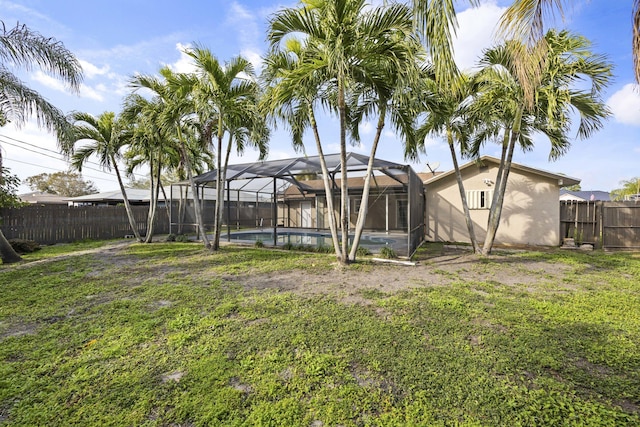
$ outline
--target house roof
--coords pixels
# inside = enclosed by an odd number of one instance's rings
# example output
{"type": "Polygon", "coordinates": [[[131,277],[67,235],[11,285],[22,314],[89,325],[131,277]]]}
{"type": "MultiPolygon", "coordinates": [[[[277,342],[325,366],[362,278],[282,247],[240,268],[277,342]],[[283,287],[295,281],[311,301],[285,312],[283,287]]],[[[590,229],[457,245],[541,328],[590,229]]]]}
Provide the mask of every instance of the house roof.
{"type": "Polygon", "coordinates": [[[611,201],[610,193],[605,191],[594,190],[588,191],[571,191],[564,189],[560,189],[560,198],[563,200],[591,201],[611,201]]]}
{"type": "MultiPolygon", "coordinates": [[[[511,166],[512,170],[517,170],[537,175],[556,180],[558,180],[558,185],[563,186],[569,186],[579,184],[581,180],[580,179],[561,174],[551,172],[540,169],[534,168],[513,162],[511,166]]],[[[494,164],[499,165],[500,159],[486,155],[481,157],[477,160],[473,160],[461,166],[460,169],[462,171],[471,167],[480,164],[494,163],[494,164]]],[[[455,170],[451,170],[433,177],[424,182],[427,185],[441,180],[454,174],[455,170]]]]}
{"type": "MultiPolygon", "coordinates": [[[[111,191],[103,192],[70,198],[66,198],[65,200],[76,203],[96,203],[123,202],[123,197],[120,190],[115,190],[111,191]]],[[[135,203],[144,203],[150,201],[150,191],[147,189],[141,189],[127,188],[125,191],[130,202],[135,203]]],[[[162,192],[160,192],[159,198],[164,201],[162,192]]]]}
{"type": "Polygon", "coordinates": [[[60,195],[43,192],[32,192],[18,195],[19,198],[24,202],[32,204],[67,204],[66,198],[60,195]]]}

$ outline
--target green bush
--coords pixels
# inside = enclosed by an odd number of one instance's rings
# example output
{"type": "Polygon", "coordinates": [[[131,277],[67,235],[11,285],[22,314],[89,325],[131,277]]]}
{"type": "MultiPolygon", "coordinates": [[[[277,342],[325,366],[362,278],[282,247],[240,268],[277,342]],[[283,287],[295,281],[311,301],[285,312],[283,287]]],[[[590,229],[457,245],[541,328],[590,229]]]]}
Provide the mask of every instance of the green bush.
{"type": "Polygon", "coordinates": [[[371,255],[371,251],[367,248],[360,246],[357,250],[356,252],[357,256],[361,256],[359,257],[371,255]]]}
{"type": "Polygon", "coordinates": [[[175,241],[178,242],[184,243],[189,242],[189,238],[188,236],[183,234],[179,234],[178,236],[177,234],[175,241]]]}
{"type": "Polygon", "coordinates": [[[254,245],[257,248],[263,248],[264,246],[264,244],[262,240],[261,239],[257,239],[254,245]]]}
{"type": "Polygon", "coordinates": [[[10,239],[9,242],[10,244],[17,253],[22,254],[31,253],[41,249],[40,245],[36,242],[32,240],[20,239],[10,239]]]}
{"type": "Polygon", "coordinates": [[[166,237],[166,242],[175,242],[176,238],[176,235],[172,233],[166,237]]]}
{"type": "Polygon", "coordinates": [[[383,258],[389,259],[393,259],[397,257],[397,256],[395,252],[392,248],[388,246],[385,246],[380,249],[380,256],[383,258]]]}

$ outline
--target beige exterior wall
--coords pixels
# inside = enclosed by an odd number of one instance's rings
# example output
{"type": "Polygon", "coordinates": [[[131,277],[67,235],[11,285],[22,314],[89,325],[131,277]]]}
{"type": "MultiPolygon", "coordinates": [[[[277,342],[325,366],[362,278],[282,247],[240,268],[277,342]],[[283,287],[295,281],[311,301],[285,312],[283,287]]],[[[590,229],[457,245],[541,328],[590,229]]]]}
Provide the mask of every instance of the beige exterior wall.
{"type": "MultiPolygon", "coordinates": [[[[559,187],[557,179],[512,169],[509,176],[501,219],[496,238],[497,244],[513,244],[555,246],[560,244],[559,229],[559,187]]],[[[452,174],[426,185],[426,218],[427,240],[438,241],[470,242],[462,207],[460,195],[455,176],[452,174]]],[[[493,162],[486,167],[480,168],[474,165],[463,169],[463,179],[465,190],[493,190],[496,186],[485,184],[486,179],[495,183],[498,168],[493,162]]],[[[471,213],[476,235],[481,244],[485,239],[489,209],[472,209],[471,213]]]]}

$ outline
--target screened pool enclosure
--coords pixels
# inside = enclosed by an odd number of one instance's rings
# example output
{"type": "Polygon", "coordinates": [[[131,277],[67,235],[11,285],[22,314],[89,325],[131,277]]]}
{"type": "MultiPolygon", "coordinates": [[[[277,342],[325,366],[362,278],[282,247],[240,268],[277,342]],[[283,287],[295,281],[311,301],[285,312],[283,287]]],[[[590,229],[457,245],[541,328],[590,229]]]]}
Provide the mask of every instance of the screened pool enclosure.
{"type": "MultiPolygon", "coordinates": [[[[263,161],[228,166],[226,179],[224,183],[224,213],[222,221],[226,229],[221,238],[229,241],[237,235],[253,230],[270,233],[265,243],[276,245],[288,241],[281,236],[314,233],[318,235],[329,235],[329,218],[319,156],[311,156],[290,159],[263,161]]],[[[401,255],[410,255],[424,239],[424,191],[422,181],[410,166],[375,159],[370,186],[367,220],[364,233],[377,236],[386,235],[395,242],[394,250],[401,255]]],[[[193,206],[195,200],[202,204],[205,228],[212,231],[216,201],[216,170],[195,177],[197,191],[195,197],[191,193],[188,182],[173,184],[170,191],[171,205],[171,229],[173,233],[193,232],[197,227],[193,206]]],[[[348,212],[350,235],[354,230],[362,197],[364,180],[369,157],[354,153],[347,153],[348,212]]],[[[325,155],[337,217],[340,217],[340,154],[325,155]]]]}

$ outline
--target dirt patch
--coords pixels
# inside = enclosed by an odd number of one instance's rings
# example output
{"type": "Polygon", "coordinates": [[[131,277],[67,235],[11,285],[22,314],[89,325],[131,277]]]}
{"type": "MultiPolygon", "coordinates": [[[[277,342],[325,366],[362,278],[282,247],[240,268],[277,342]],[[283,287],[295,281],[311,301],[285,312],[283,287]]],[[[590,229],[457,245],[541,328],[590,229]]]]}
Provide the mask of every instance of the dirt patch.
{"type": "MultiPolygon", "coordinates": [[[[312,273],[305,271],[291,271],[263,274],[255,274],[221,277],[225,281],[240,285],[247,289],[258,290],[272,290],[295,293],[302,296],[314,296],[326,294],[341,296],[346,303],[366,303],[366,298],[362,297],[363,292],[374,291],[385,293],[394,293],[405,290],[438,286],[445,286],[466,282],[483,282],[495,285],[518,286],[524,290],[534,291],[537,285],[553,283],[557,286],[562,286],[562,277],[570,268],[569,266],[503,256],[494,256],[487,258],[481,258],[475,255],[454,253],[431,258],[414,266],[405,266],[384,264],[367,266],[360,270],[336,268],[330,272],[312,273]]],[[[481,295],[487,293],[481,289],[475,289],[481,295]]]]}

